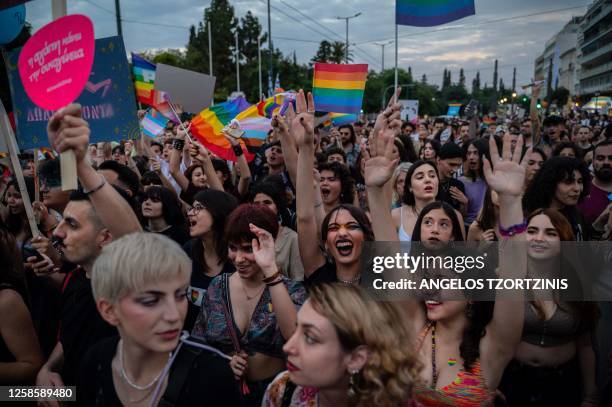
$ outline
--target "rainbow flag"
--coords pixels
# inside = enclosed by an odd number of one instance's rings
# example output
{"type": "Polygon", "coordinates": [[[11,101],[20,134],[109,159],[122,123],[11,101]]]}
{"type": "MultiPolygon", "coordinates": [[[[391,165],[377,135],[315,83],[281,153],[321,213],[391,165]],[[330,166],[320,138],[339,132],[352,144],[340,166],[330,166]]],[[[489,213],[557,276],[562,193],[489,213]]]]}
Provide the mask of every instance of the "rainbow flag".
{"type": "Polygon", "coordinates": [[[335,126],[340,126],[346,124],[351,124],[357,122],[357,115],[355,114],[333,113],[330,114],[331,123],[335,126]]]}
{"type": "Polygon", "coordinates": [[[318,111],[353,114],[358,114],[361,109],[367,74],[368,64],[355,64],[347,65],[319,63],[315,63],[313,83],[313,92],[316,110],[318,111]]]}
{"type": "Polygon", "coordinates": [[[135,85],[138,102],[151,106],[155,106],[155,92],[154,87],[156,68],[155,64],[148,61],[136,54],[132,53],[132,61],[133,71],[135,78],[135,85]]]}
{"type": "MultiPolygon", "coordinates": [[[[233,100],[214,105],[202,111],[191,120],[191,132],[193,136],[214,154],[223,159],[232,161],[236,161],[236,157],[232,150],[230,143],[226,140],[222,133],[222,129],[241,112],[250,107],[250,105],[244,98],[240,97],[233,100]]],[[[245,150],[245,156],[249,162],[254,158],[254,155],[245,150]]]]}
{"type": "Polygon", "coordinates": [[[289,103],[295,99],[295,93],[291,92],[282,92],[275,95],[248,108],[240,113],[236,117],[245,133],[242,138],[249,152],[254,153],[265,143],[268,132],[272,129],[271,120],[275,114],[283,114],[289,103]]]}
{"type": "Polygon", "coordinates": [[[436,26],[457,20],[467,16],[475,14],[474,0],[396,0],[396,24],[401,25],[424,27],[436,26]]]}

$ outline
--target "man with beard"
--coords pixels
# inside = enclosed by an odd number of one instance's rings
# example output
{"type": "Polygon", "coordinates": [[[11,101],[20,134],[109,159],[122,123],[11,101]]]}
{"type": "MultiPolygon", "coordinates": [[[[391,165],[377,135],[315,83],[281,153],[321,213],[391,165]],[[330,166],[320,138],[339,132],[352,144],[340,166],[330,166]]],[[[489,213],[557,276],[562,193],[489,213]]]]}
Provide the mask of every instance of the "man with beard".
{"type": "MultiPolygon", "coordinates": [[[[62,152],[72,150],[75,155],[77,166],[77,174],[83,190],[73,192],[63,214],[63,218],[54,231],[54,237],[60,241],[58,247],[66,261],[80,265],[65,276],[62,288],[62,307],[61,311],[59,340],[49,358],[38,374],[36,385],[44,387],[58,387],[75,384],[78,364],[87,350],[100,339],[114,334],[115,330],[101,319],[97,311],[92,292],[89,274],[95,260],[104,246],[116,238],[141,229],[138,219],[126,201],[104,178],[101,174],[96,172],[86,158],[90,132],[87,121],[83,120],[81,106],[73,104],[56,112],[49,121],[47,130],[50,143],[56,151],[62,152]]],[[[57,405],[57,402],[48,402],[43,405],[57,405]]]]}
{"type": "Polygon", "coordinates": [[[612,192],[612,140],[607,140],[598,144],[595,148],[593,154],[593,170],[594,176],[591,183],[590,194],[579,204],[579,208],[589,224],[595,221],[600,214],[604,211],[610,202],[609,196],[612,192]]]}

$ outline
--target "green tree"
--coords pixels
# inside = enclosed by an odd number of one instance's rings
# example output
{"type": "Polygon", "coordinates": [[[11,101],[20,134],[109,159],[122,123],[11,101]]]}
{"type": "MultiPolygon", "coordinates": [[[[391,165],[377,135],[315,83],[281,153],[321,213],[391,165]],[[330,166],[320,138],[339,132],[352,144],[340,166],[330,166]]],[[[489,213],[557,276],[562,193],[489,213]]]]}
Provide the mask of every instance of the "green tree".
{"type": "Polygon", "coordinates": [[[558,87],[557,89],[553,90],[551,97],[552,102],[556,104],[559,107],[565,106],[568,102],[570,93],[569,90],[563,87],[558,87]]]}
{"type": "Polygon", "coordinates": [[[480,74],[478,70],[477,73],[472,83],[472,92],[475,93],[479,91],[480,91],[481,82],[480,81],[480,74]]]}
{"type": "Polygon", "coordinates": [[[494,63],[494,67],[493,84],[493,90],[497,90],[498,82],[498,60],[496,59],[494,63]]]}
{"type": "Polygon", "coordinates": [[[459,86],[466,88],[465,87],[465,83],[466,79],[465,77],[463,68],[461,68],[459,74],[459,86]]]}
{"type": "Polygon", "coordinates": [[[427,78],[426,74],[423,74],[421,79],[421,83],[425,85],[427,84],[427,78]]]}
{"type": "MultiPolygon", "coordinates": [[[[331,53],[330,57],[329,62],[339,64],[347,62],[346,51],[346,44],[340,41],[336,41],[331,44],[331,53]]],[[[352,52],[349,48],[348,59],[349,64],[353,60],[352,56],[352,52]]]]}
{"type": "Polygon", "coordinates": [[[235,77],[234,53],[235,33],[238,26],[238,20],[234,14],[234,8],[230,5],[228,0],[212,0],[210,6],[204,12],[203,21],[199,23],[197,29],[194,25],[190,29],[189,41],[184,65],[191,70],[208,73],[208,34],[207,23],[211,21],[213,57],[213,73],[216,77],[215,99],[219,100],[226,97],[236,88],[235,77]]]}
{"type": "Polygon", "coordinates": [[[320,62],[325,63],[329,62],[331,57],[332,51],[332,46],[330,42],[326,40],[322,40],[320,44],[316,54],[312,59],[313,62],[320,62]]]}

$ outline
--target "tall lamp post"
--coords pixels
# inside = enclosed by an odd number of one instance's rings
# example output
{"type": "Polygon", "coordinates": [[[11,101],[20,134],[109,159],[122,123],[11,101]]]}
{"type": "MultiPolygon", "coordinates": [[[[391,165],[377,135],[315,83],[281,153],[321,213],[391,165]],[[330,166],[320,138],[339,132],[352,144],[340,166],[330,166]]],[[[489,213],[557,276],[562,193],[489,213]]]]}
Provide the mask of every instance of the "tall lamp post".
{"type": "Polygon", "coordinates": [[[346,17],[335,17],[339,20],[343,20],[342,19],[346,20],[346,34],[345,53],[345,63],[348,64],[349,60],[349,20],[353,18],[355,18],[361,15],[363,13],[359,12],[354,15],[346,17]]]}
{"type": "Polygon", "coordinates": [[[382,68],[381,72],[384,72],[385,68],[385,46],[391,44],[395,41],[391,40],[385,43],[375,43],[375,45],[381,46],[382,50],[381,49],[382,57],[382,68]]]}

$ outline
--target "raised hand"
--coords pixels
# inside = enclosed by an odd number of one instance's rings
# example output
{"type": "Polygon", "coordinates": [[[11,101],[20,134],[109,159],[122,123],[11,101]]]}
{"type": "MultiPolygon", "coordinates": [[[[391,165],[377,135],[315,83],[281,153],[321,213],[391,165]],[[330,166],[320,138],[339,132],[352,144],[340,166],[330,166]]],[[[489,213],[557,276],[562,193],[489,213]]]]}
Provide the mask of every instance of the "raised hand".
{"type": "Polygon", "coordinates": [[[252,240],[252,248],[255,261],[262,270],[264,277],[268,277],[277,272],[276,262],[276,258],[274,242],[274,237],[267,231],[252,224],[250,224],[250,230],[257,238],[252,240]]]}
{"type": "Polygon", "coordinates": [[[82,117],[82,109],[80,104],[71,104],[55,112],[47,124],[47,132],[49,141],[52,147],[57,151],[62,152],[70,150],[74,151],[77,163],[82,162],[86,157],[89,145],[90,131],[88,123],[82,117]]]}
{"type": "MultiPolygon", "coordinates": [[[[285,139],[289,134],[289,127],[288,123],[290,123],[289,119],[279,115],[275,114],[271,122],[274,132],[280,140],[285,139]]],[[[295,117],[295,113],[293,113],[293,117],[295,117]]],[[[294,110],[291,108],[292,112],[294,110]]]]}
{"type": "Polygon", "coordinates": [[[364,175],[366,186],[371,187],[383,187],[391,178],[399,159],[392,159],[394,142],[394,135],[389,132],[385,132],[381,130],[374,143],[370,147],[370,154],[371,158],[367,159],[364,170],[364,175]]]}
{"type": "Polygon", "coordinates": [[[296,111],[297,115],[293,120],[291,124],[291,130],[298,146],[314,146],[314,111],[315,113],[314,99],[312,93],[308,92],[308,103],[306,102],[306,98],[303,90],[300,90],[296,97],[296,111]]]}
{"type": "Polygon", "coordinates": [[[224,130],[222,130],[222,133],[226,140],[230,143],[232,147],[237,146],[241,145],[240,144],[238,140],[230,135],[224,130]]]}
{"type": "Polygon", "coordinates": [[[401,93],[401,87],[398,87],[389,102],[386,109],[382,113],[377,116],[374,127],[373,131],[373,135],[377,135],[382,130],[386,127],[397,128],[397,133],[398,135],[401,128],[401,122],[400,113],[402,109],[402,105],[396,101],[401,93]]]}
{"type": "Polygon", "coordinates": [[[494,137],[490,137],[489,142],[490,152],[492,163],[488,159],[484,158],[484,173],[488,186],[500,195],[513,196],[521,196],[523,192],[524,183],[527,161],[526,157],[530,155],[531,150],[528,150],[521,163],[520,159],[523,145],[523,138],[519,137],[513,154],[511,146],[512,140],[507,134],[503,141],[502,155],[500,157],[494,137]]]}

